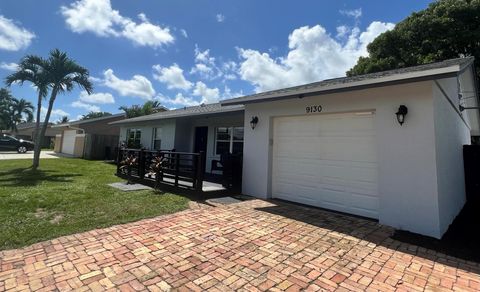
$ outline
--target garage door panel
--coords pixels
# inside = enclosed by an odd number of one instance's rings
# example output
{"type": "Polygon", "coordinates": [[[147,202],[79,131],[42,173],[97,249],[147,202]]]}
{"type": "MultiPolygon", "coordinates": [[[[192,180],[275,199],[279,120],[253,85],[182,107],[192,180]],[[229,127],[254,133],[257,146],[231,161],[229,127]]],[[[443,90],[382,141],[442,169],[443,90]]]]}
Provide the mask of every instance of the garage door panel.
{"type": "Polygon", "coordinates": [[[62,151],[62,153],[73,155],[74,154],[75,138],[76,140],[77,131],[75,130],[67,130],[63,132],[62,151]]]}
{"type": "Polygon", "coordinates": [[[276,118],[274,122],[274,142],[272,162],[272,193],[274,197],[374,218],[378,218],[378,173],[373,115],[359,115],[349,114],[304,116],[276,118]]]}
{"type": "Polygon", "coordinates": [[[364,210],[367,212],[377,212],[378,208],[379,208],[378,204],[378,200],[374,198],[366,196],[359,196],[353,195],[352,198],[352,204],[350,205],[352,209],[357,210],[364,210]]]}

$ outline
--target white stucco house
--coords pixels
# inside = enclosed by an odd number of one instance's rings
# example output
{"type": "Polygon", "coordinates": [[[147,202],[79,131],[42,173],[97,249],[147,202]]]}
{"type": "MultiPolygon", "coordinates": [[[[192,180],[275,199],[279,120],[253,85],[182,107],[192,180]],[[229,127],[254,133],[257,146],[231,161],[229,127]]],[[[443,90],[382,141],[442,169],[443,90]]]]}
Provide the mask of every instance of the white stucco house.
{"type": "Polygon", "coordinates": [[[281,199],[375,219],[384,224],[400,229],[440,238],[465,204],[465,191],[462,146],[471,143],[471,137],[480,135],[478,110],[461,108],[478,106],[478,94],[472,58],[462,58],[431,64],[353,77],[338,78],[226,100],[219,104],[203,105],[164,112],[142,117],[113,122],[121,126],[120,141],[133,141],[145,148],[193,152],[206,151],[206,171],[211,172],[210,164],[223,151],[243,153],[243,172],[242,193],[261,198],[281,199]]]}
{"type": "Polygon", "coordinates": [[[222,101],[224,106],[245,105],[245,125],[242,193],[262,198],[277,198],[377,219],[381,224],[438,238],[444,234],[465,203],[465,189],[462,146],[471,143],[471,136],[479,135],[479,109],[464,110],[460,107],[478,107],[478,95],[472,58],[462,58],[431,64],[359,76],[334,79],[222,101]],[[397,112],[402,104],[408,109],[402,126],[397,119],[397,112]],[[248,123],[255,118],[258,123],[253,130],[248,123]]]}
{"type": "Polygon", "coordinates": [[[110,124],[120,126],[120,141],[130,145],[134,145],[151,150],[174,150],[180,152],[205,152],[205,172],[211,173],[212,160],[219,160],[222,152],[243,153],[244,120],[243,105],[223,106],[216,104],[205,104],[161,112],[145,116],[116,121],[110,124]]]}

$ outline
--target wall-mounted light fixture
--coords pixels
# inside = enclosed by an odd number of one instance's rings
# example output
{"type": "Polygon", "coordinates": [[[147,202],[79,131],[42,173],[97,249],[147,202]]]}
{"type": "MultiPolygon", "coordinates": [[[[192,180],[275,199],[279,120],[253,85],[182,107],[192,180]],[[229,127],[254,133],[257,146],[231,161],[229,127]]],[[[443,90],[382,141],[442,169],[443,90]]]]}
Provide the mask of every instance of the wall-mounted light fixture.
{"type": "Polygon", "coordinates": [[[404,121],[405,121],[405,117],[408,112],[408,108],[404,105],[400,105],[397,112],[396,113],[397,120],[400,125],[403,125],[404,121]]]}
{"type": "Polygon", "coordinates": [[[258,118],[257,116],[253,116],[251,119],[250,124],[252,130],[256,129],[255,128],[258,123],[258,118]]]}

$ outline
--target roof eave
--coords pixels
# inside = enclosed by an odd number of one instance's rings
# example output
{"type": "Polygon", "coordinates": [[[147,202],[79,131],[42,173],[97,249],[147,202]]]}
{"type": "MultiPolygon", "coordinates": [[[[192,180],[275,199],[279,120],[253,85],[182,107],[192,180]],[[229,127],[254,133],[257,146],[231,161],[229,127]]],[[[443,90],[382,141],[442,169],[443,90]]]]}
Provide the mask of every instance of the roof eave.
{"type": "Polygon", "coordinates": [[[461,67],[458,64],[447,67],[428,70],[424,71],[412,72],[377,78],[364,80],[343,84],[338,84],[323,88],[302,90],[289,94],[282,94],[267,96],[263,98],[239,98],[227,100],[221,102],[222,105],[235,105],[266,102],[270,101],[287,99],[320,95],[342,92],[345,92],[392,85],[399,84],[410,83],[456,76],[458,72],[471,65],[473,61],[472,61],[461,67]]]}
{"type": "Polygon", "coordinates": [[[237,112],[241,112],[245,110],[242,108],[236,108],[234,109],[228,109],[226,110],[224,109],[220,111],[208,112],[193,113],[177,115],[175,116],[169,116],[163,117],[161,116],[149,119],[143,119],[133,120],[137,118],[135,118],[116,121],[109,123],[110,124],[115,125],[119,125],[134,124],[139,123],[150,122],[160,120],[164,120],[182,118],[192,117],[206,115],[212,115],[219,114],[237,112]]]}

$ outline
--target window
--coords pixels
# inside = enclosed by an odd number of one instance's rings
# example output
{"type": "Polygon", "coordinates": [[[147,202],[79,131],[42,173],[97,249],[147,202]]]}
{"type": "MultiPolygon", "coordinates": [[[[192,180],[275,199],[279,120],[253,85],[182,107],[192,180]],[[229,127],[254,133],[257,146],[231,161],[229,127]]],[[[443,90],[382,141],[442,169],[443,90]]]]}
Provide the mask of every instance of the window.
{"type": "Polygon", "coordinates": [[[162,128],[160,127],[158,128],[154,128],[153,131],[153,135],[152,148],[155,150],[161,150],[161,144],[162,128]]]}
{"type": "Polygon", "coordinates": [[[2,135],[0,138],[0,140],[7,142],[13,141],[17,140],[17,139],[11,136],[6,135],[2,135]]]}
{"type": "Polygon", "coordinates": [[[130,148],[140,148],[142,147],[141,142],[141,130],[139,129],[128,129],[127,132],[127,147],[130,148]]]}
{"type": "Polygon", "coordinates": [[[243,149],[244,129],[243,127],[217,127],[216,130],[216,141],[215,154],[219,155],[226,152],[233,153],[231,154],[243,153],[243,149]]]}

